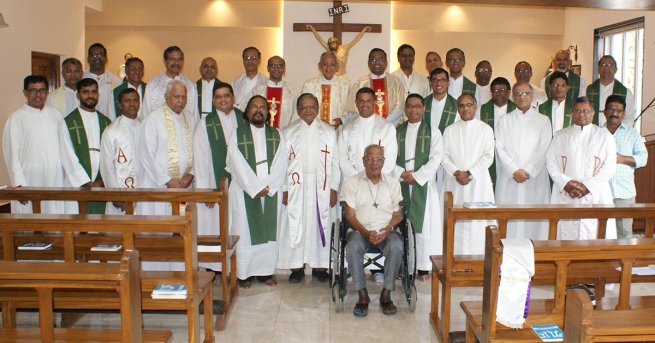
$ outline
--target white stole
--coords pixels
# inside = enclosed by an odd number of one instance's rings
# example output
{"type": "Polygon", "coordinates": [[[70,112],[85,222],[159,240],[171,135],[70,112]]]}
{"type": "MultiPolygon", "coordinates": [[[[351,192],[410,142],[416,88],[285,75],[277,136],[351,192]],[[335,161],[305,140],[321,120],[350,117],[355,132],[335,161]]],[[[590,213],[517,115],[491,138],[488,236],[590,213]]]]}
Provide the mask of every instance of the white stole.
{"type": "Polygon", "coordinates": [[[496,315],[496,321],[501,324],[513,329],[521,329],[527,316],[528,308],[530,297],[530,281],[535,272],[534,257],[534,248],[532,242],[528,239],[502,239],[503,248],[503,259],[500,268],[501,279],[498,291],[496,315]]]}

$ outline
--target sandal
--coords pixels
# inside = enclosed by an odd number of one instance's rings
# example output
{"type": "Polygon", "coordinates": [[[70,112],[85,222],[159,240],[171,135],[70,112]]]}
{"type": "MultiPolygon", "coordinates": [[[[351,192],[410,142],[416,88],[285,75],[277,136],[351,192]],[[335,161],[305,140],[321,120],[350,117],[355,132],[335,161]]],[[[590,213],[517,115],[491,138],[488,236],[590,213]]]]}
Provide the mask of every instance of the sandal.
{"type": "Polygon", "coordinates": [[[369,304],[367,303],[357,303],[354,308],[353,310],[353,314],[358,317],[363,317],[367,316],[368,312],[368,308],[369,304]]]}
{"type": "Polygon", "coordinates": [[[390,301],[386,302],[380,301],[380,306],[384,315],[388,315],[389,316],[394,315],[397,313],[397,309],[393,303],[393,301],[390,301]]]}

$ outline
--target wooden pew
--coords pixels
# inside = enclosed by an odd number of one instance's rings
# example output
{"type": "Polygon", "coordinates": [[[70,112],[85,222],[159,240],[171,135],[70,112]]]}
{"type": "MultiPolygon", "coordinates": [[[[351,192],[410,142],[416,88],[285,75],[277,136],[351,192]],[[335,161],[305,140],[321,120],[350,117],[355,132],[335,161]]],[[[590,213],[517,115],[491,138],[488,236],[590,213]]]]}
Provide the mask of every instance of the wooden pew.
{"type": "MultiPolygon", "coordinates": [[[[460,205],[454,205],[452,193],[446,191],[444,201],[443,254],[430,257],[433,266],[431,282],[432,283],[430,321],[437,335],[443,343],[447,342],[450,329],[451,297],[453,287],[481,287],[483,283],[483,275],[484,255],[454,255],[455,222],[459,220],[496,219],[501,237],[505,238],[508,221],[515,219],[543,219],[549,221],[549,240],[556,239],[558,220],[566,219],[599,218],[598,237],[604,237],[608,218],[622,217],[643,218],[646,224],[646,237],[652,237],[655,226],[655,204],[636,204],[627,206],[615,205],[539,205],[500,205],[496,208],[470,209],[460,205]]],[[[569,274],[569,284],[584,283],[596,284],[597,297],[603,297],[605,283],[618,281],[619,273],[609,274],[616,265],[612,263],[605,264],[603,268],[597,268],[595,274],[586,266],[587,262],[580,262],[578,268],[573,268],[569,274]],[[611,276],[608,280],[607,275],[611,276]]],[[[553,267],[543,267],[551,270],[548,274],[545,269],[533,281],[534,285],[550,284],[555,276],[553,267]]],[[[652,277],[648,278],[640,277],[642,281],[654,281],[652,277]]]]}
{"type": "Polygon", "coordinates": [[[81,338],[97,341],[148,342],[168,342],[172,337],[171,330],[142,330],[140,281],[139,277],[140,267],[138,251],[133,249],[127,249],[118,264],[99,264],[67,262],[24,262],[0,261],[0,288],[21,289],[35,289],[38,295],[40,329],[10,328],[0,329],[0,337],[14,341],[32,340],[46,342],[77,340],[81,338]],[[53,329],[53,289],[100,289],[117,292],[119,298],[122,330],[100,329],[53,329]]]}
{"type": "MultiPolygon", "coordinates": [[[[197,239],[194,216],[195,212],[193,203],[187,205],[186,217],[176,216],[69,215],[29,214],[0,214],[0,231],[2,238],[4,261],[14,261],[32,256],[38,259],[62,259],[67,262],[85,260],[85,256],[94,256],[95,252],[91,252],[88,241],[109,233],[118,233],[123,249],[137,249],[141,258],[145,260],[164,261],[184,261],[184,271],[142,271],[140,275],[141,309],[146,310],[169,311],[186,311],[188,320],[188,342],[200,342],[200,318],[199,307],[200,303],[211,304],[213,292],[212,288],[213,273],[198,271],[197,239]],[[183,284],[187,286],[187,299],[152,299],[151,292],[158,284],[183,284]],[[18,243],[27,240],[39,242],[52,242],[54,247],[42,255],[34,252],[24,253],[16,249],[18,243]],[[160,243],[167,247],[166,252],[162,252],[161,246],[155,247],[146,244],[139,247],[138,242],[147,242],[151,240],[136,238],[138,233],[168,233],[174,235],[157,238],[160,243]],[[39,233],[20,235],[27,230],[39,233]],[[168,244],[161,243],[168,239],[168,244]]],[[[63,289],[53,291],[54,310],[120,310],[120,302],[115,293],[102,290],[63,289]]],[[[16,326],[16,308],[38,308],[38,294],[33,291],[10,289],[0,289],[0,299],[2,303],[3,327],[12,328],[16,326]]],[[[204,343],[214,342],[212,312],[212,306],[204,306],[204,343]]],[[[107,255],[107,260],[112,260],[111,255],[107,255]]],[[[116,236],[105,236],[116,240],[116,236]]]]}
{"type": "MultiPolygon", "coordinates": [[[[466,315],[466,343],[474,343],[476,339],[482,343],[496,341],[531,342],[538,343],[542,341],[532,330],[530,325],[556,323],[560,328],[564,328],[564,316],[567,275],[572,261],[584,261],[596,263],[604,261],[617,261],[621,267],[619,282],[619,297],[615,299],[606,299],[597,306],[598,311],[628,310],[632,307],[647,307],[653,303],[652,298],[644,300],[630,297],[632,281],[632,268],[635,261],[653,260],[655,256],[655,239],[608,240],[606,239],[567,241],[550,240],[546,241],[534,241],[534,254],[535,266],[546,264],[554,265],[556,269],[556,276],[552,283],[554,287],[554,295],[552,299],[531,299],[528,316],[522,329],[510,329],[496,322],[496,308],[498,300],[498,289],[501,278],[498,271],[502,262],[503,249],[500,231],[494,226],[488,226],[486,232],[483,297],[483,301],[462,301],[461,306],[466,315]]],[[[535,278],[540,271],[536,267],[535,278]]]]}
{"type": "MultiPolygon", "coordinates": [[[[220,281],[224,312],[217,315],[215,329],[219,331],[224,330],[228,316],[238,295],[238,290],[236,274],[236,246],[239,236],[229,234],[228,217],[228,197],[226,192],[208,189],[152,189],[136,188],[128,189],[92,188],[44,188],[22,187],[16,190],[8,189],[0,190],[0,201],[18,200],[31,201],[33,213],[41,213],[41,201],[50,200],[73,201],[78,202],[80,213],[84,213],[87,201],[117,201],[125,203],[125,211],[128,216],[134,214],[134,206],[136,202],[167,202],[171,204],[173,215],[180,215],[180,205],[193,202],[198,203],[214,202],[219,204],[220,218],[220,223],[217,222],[219,235],[197,237],[199,243],[221,243],[221,252],[204,252],[198,253],[198,262],[219,262],[223,266],[220,281]]],[[[141,259],[147,260],[148,253],[140,248],[141,259]]],[[[227,189],[227,179],[222,179],[220,189],[227,189]]],[[[104,243],[99,241],[94,244],[112,244],[110,239],[104,243]]],[[[159,257],[164,258],[168,250],[164,249],[159,257]]],[[[174,259],[176,254],[172,254],[174,259]]]]}

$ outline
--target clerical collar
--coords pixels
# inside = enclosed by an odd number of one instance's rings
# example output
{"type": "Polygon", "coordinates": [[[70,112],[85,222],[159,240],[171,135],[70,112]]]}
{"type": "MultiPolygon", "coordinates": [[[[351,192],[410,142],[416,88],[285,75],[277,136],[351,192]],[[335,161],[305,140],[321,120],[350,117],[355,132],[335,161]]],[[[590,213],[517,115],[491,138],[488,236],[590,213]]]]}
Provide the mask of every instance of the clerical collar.
{"type": "Polygon", "coordinates": [[[38,112],[39,113],[46,109],[44,108],[46,107],[45,104],[43,109],[41,109],[35,108],[31,106],[26,102],[24,104],[24,108],[27,110],[34,112],[38,112]]]}
{"type": "Polygon", "coordinates": [[[202,78],[202,82],[208,84],[213,84],[215,81],[215,79],[211,79],[210,81],[207,81],[203,79],[202,78]]]}
{"type": "Polygon", "coordinates": [[[370,76],[371,79],[381,79],[386,77],[386,72],[385,72],[379,76],[375,75],[371,73],[370,76]]]}
{"type": "Polygon", "coordinates": [[[458,81],[465,75],[461,74],[460,75],[460,76],[456,78],[451,75],[449,75],[449,78],[454,81],[458,81]]]}
{"type": "Polygon", "coordinates": [[[496,106],[494,103],[494,107],[500,109],[506,109],[508,104],[507,102],[505,105],[501,106],[496,106]]]}
{"type": "Polygon", "coordinates": [[[217,109],[216,110],[217,114],[221,115],[228,116],[234,112],[234,110],[233,108],[230,112],[226,113],[217,109]]]}
{"type": "Polygon", "coordinates": [[[281,88],[284,86],[284,81],[282,80],[278,83],[276,83],[273,81],[269,79],[267,79],[267,85],[268,87],[281,88]]]}
{"type": "Polygon", "coordinates": [[[560,105],[567,99],[565,98],[560,101],[559,102],[554,99],[552,99],[553,103],[554,104],[559,106],[560,105]]]}
{"type": "Polygon", "coordinates": [[[421,121],[414,123],[408,122],[408,127],[411,128],[417,128],[419,125],[420,127],[421,121]]]}
{"type": "Polygon", "coordinates": [[[98,74],[100,75],[93,73],[89,68],[89,74],[93,76],[97,79],[96,81],[100,79],[106,72],[106,69],[102,74],[98,74]]]}
{"type": "Polygon", "coordinates": [[[250,126],[251,126],[251,130],[255,131],[259,131],[258,132],[265,129],[265,126],[264,126],[260,128],[257,127],[251,123],[250,126]]]}
{"type": "Polygon", "coordinates": [[[370,117],[366,118],[359,116],[359,119],[362,121],[367,122],[376,120],[373,118],[377,115],[375,114],[371,115],[370,117]]]}
{"type": "Polygon", "coordinates": [[[71,92],[75,94],[77,93],[77,90],[75,89],[70,88],[66,86],[64,86],[64,89],[67,91],[71,92]]]}
{"type": "Polygon", "coordinates": [[[592,125],[591,123],[589,124],[584,126],[580,126],[576,124],[572,124],[573,128],[574,128],[574,132],[585,132],[589,130],[591,130],[592,125]]]}
{"type": "Polygon", "coordinates": [[[610,88],[608,87],[612,86],[612,88],[615,81],[615,79],[612,80],[609,84],[605,85],[602,84],[602,80],[601,82],[599,78],[600,87],[610,88]]]}
{"type": "Polygon", "coordinates": [[[324,74],[321,74],[322,84],[328,84],[330,85],[334,83],[335,78],[336,74],[334,75],[333,76],[331,80],[326,79],[323,75],[324,74]]]}
{"type": "Polygon", "coordinates": [[[78,109],[81,114],[86,114],[84,115],[90,116],[94,115],[96,113],[95,110],[92,112],[87,111],[83,109],[80,107],[78,107],[78,109]]]}

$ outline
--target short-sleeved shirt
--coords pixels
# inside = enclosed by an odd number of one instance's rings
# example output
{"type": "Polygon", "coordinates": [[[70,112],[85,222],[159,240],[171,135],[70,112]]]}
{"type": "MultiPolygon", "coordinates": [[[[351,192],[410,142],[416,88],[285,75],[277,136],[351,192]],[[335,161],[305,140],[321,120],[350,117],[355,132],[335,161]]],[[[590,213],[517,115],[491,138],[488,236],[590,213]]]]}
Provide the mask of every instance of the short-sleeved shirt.
{"type": "MultiPolygon", "coordinates": [[[[610,185],[612,192],[614,198],[628,199],[636,196],[636,190],[634,180],[634,169],[645,166],[647,161],[648,155],[643,138],[636,129],[626,126],[622,122],[613,134],[616,144],[616,150],[618,154],[625,156],[630,156],[634,158],[635,162],[635,167],[624,164],[617,164],[615,173],[610,181],[610,185]]],[[[607,127],[606,122],[602,127],[607,127]]]]}
{"type": "Polygon", "coordinates": [[[373,184],[366,176],[365,171],[350,177],[345,183],[342,189],[341,196],[341,200],[346,202],[349,206],[355,210],[357,220],[369,231],[377,231],[387,226],[394,212],[400,209],[400,201],[403,200],[399,181],[382,174],[379,184],[373,184]],[[377,208],[374,204],[378,204],[377,208]]]}

